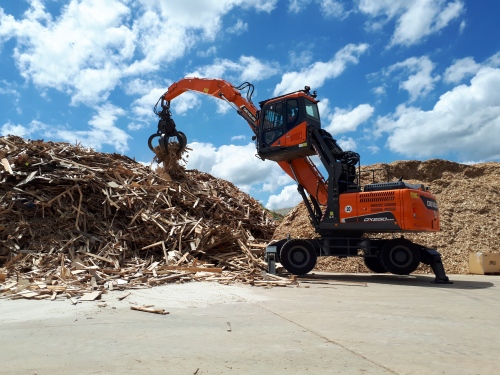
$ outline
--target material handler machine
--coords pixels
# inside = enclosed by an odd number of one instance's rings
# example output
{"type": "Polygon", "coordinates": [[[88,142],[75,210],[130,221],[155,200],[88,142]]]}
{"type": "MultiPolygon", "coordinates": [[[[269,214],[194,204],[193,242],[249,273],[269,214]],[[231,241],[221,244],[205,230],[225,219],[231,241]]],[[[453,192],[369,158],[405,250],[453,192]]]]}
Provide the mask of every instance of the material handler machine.
{"type": "Polygon", "coordinates": [[[275,161],[297,184],[297,189],[303,199],[318,238],[304,239],[285,238],[274,243],[279,262],[291,273],[298,275],[306,274],[314,268],[318,256],[335,256],[339,257],[362,256],[367,268],[376,273],[388,272],[404,276],[415,271],[421,262],[430,265],[436,276],[435,283],[448,283],[439,252],[405,239],[403,234],[413,232],[439,232],[439,210],[435,197],[421,184],[409,184],[401,179],[395,182],[373,183],[364,186],[360,186],[360,155],[354,152],[342,150],[330,133],[322,129],[315,93],[307,86],[302,90],[261,101],[259,110],[251,101],[254,85],[246,82],[237,87],[222,79],[184,78],[172,84],[156,103],[155,112],[159,117],[158,131],[147,139],[149,147],[154,150],[153,139],[158,138],[158,146],[168,149],[170,141],[177,141],[179,150],[183,150],[187,143],[186,135],[177,129],[170,110],[171,101],[186,91],[194,91],[213,96],[228,102],[249,125],[254,134],[252,138],[256,143],[257,155],[260,159],[275,161]],[[318,156],[328,175],[326,180],[310,158],[313,154],[318,156]],[[390,239],[370,237],[378,233],[393,233],[395,238],[390,239]],[[241,95],[246,89],[246,96],[241,95]]]}

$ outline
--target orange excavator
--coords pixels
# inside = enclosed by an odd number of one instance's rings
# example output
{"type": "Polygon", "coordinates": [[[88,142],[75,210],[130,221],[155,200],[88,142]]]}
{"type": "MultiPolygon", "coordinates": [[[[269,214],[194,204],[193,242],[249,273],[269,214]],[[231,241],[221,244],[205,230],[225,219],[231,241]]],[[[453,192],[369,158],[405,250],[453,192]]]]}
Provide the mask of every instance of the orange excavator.
{"type": "Polygon", "coordinates": [[[260,110],[252,103],[253,85],[246,82],[237,87],[222,79],[191,78],[187,77],[172,84],[155,105],[155,114],[159,115],[158,130],[148,138],[148,146],[154,151],[153,139],[158,138],[159,147],[168,148],[171,141],[177,142],[179,151],[186,147],[187,139],[184,133],[177,130],[170,109],[172,100],[187,91],[193,91],[212,96],[228,102],[249,125],[254,134],[252,138],[256,143],[257,155],[260,159],[275,161],[296,183],[309,214],[311,222],[319,237],[312,239],[299,239],[285,238],[273,243],[280,262],[291,273],[299,275],[308,273],[314,268],[318,256],[335,256],[340,257],[363,256],[366,267],[376,273],[388,272],[404,276],[415,271],[421,262],[430,265],[436,276],[435,283],[448,283],[439,252],[405,239],[402,234],[409,232],[439,232],[439,210],[435,197],[421,184],[410,184],[403,181],[372,183],[361,187],[360,182],[360,155],[354,152],[342,150],[330,133],[321,128],[317,96],[308,86],[301,90],[272,98],[259,102],[260,110]],[[328,175],[326,180],[310,158],[317,154],[328,175]],[[400,237],[391,239],[370,237],[376,233],[394,233],[400,237]]]}

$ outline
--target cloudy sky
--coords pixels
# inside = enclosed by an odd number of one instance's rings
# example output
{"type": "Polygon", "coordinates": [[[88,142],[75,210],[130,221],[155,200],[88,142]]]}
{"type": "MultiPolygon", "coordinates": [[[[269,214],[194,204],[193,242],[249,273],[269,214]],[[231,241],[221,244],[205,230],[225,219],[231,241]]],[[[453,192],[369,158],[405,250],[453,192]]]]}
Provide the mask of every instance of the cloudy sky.
{"type": "MultiPolygon", "coordinates": [[[[254,102],[309,86],[318,92],[323,127],[330,131],[344,149],[360,152],[362,164],[411,159],[425,160],[439,158],[468,163],[500,160],[500,40],[499,36],[500,1],[496,0],[189,0],[18,0],[0,2],[0,131],[2,135],[15,134],[28,138],[82,143],[100,151],[122,153],[148,164],[153,156],[147,145],[147,137],[156,131],[158,121],[151,109],[170,84],[186,76],[222,78],[236,85],[249,81],[255,85],[254,102]]],[[[301,200],[293,183],[274,162],[257,160],[250,127],[225,102],[199,94],[187,93],[171,102],[177,127],[187,135],[190,149],[188,166],[231,181],[272,209],[293,206],[301,200]]]]}

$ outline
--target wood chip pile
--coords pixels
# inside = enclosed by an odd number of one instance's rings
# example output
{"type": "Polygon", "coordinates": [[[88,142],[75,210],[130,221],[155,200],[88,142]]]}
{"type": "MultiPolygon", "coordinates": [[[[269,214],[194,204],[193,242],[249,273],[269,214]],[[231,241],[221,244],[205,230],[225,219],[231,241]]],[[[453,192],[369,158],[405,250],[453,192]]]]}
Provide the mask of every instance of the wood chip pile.
{"type": "MultiPolygon", "coordinates": [[[[276,223],[258,202],[228,182],[197,171],[187,171],[177,163],[175,168],[166,163],[167,170],[155,171],[123,155],[102,153],[70,144],[27,140],[9,135],[0,139],[0,295],[18,298],[73,298],[94,290],[142,287],[188,280],[211,280],[226,283],[232,282],[259,283],[267,266],[262,257],[263,249],[275,230],[276,223]]],[[[160,153],[156,157],[161,161],[169,157],[160,153]]]]}
{"type": "MultiPolygon", "coordinates": [[[[373,175],[376,182],[387,181],[387,173],[391,182],[401,177],[411,183],[424,183],[436,197],[439,205],[441,231],[437,233],[424,233],[406,234],[405,237],[415,242],[438,250],[441,254],[446,272],[452,274],[468,274],[469,251],[500,253],[498,238],[500,231],[500,218],[497,211],[500,206],[500,163],[495,162],[467,165],[437,159],[423,162],[419,161],[399,161],[388,164],[378,164],[362,168],[363,174],[362,185],[372,182],[373,175]]],[[[296,238],[311,238],[317,236],[309,222],[309,216],[302,202],[287,215],[275,232],[274,238],[283,238],[288,234],[296,238]]],[[[362,259],[358,258],[339,259],[334,257],[319,258],[316,269],[334,272],[370,272],[365,267],[362,259]]],[[[416,272],[431,273],[430,266],[421,265],[416,272]]],[[[373,235],[382,238],[392,238],[390,234],[373,235]]]]}

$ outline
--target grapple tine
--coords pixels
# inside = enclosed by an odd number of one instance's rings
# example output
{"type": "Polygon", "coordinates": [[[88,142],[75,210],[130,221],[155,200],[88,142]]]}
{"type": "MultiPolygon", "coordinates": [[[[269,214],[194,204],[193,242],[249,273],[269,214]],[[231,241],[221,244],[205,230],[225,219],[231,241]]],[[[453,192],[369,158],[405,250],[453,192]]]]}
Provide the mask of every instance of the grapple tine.
{"type": "Polygon", "coordinates": [[[161,112],[156,112],[156,105],[155,108],[155,112],[160,118],[158,124],[158,128],[157,133],[151,135],[148,140],[148,145],[150,149],[154,152],[153,139],[157,137],[160,138],[158,142],[159,147],[167,151],[168,149],[169,140],[171,137],[177,139],[178,145],[177,153],[180,154],[185,148],[187,144],[187,139],[184,133],[176,130],[176,126],[174,121],[171,117],[171,113],[169,109],[169,103],[160,98],[161,102],[162,110],[161,112]]]}

